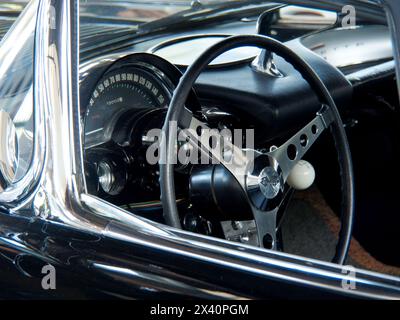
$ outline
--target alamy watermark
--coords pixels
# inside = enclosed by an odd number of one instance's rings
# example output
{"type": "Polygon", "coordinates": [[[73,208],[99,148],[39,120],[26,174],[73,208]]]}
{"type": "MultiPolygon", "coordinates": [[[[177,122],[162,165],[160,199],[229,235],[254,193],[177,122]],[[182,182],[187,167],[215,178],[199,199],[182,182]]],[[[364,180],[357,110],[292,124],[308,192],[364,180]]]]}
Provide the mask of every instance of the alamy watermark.
{"type": "Polygon", "coordinates": [[[343,289],[348,290],[356,290],[356,268],[350,265],[346,265],[348,266],[343,266],[342,269],[341,273],[345,275],[342,280],[341,285],[343,289]]]}
{"type": "Polygon", "coordinates": [[[179,129],[176,122],[171,121],[168,128],[170,136],[170,140],[174,147],[172,152],[166,147],[167,139],[164,131],[160,129],[153,129],[148,132],[145,138],[146,141],[151,143],[146,152],[146,160],[150,165],[161,164],[186,165],[190,164],[194,165],[201,164],[233,164],[238,167],[251,164],[254,157],[254,129],[237,129],[231,130],[226,128],[221,130],[207,128],[185,129],[179,129]]]}
{"type": "Polygon", "coordinates": [[[42,277],[41,285],[44,290],[55,290],[56,288],[56,271],[55,267],[50,264],[48,264],[42,267],[41,273],[44,274],[43,279],[42,277]]]}
{"type": "MultiPolygon", "coordinates": [[[[41,281],[41,285],[44,290],[56,290],[56,271],[55,267],[50,264],[48,264],[42,267],[41,273],[44,275],[41,281]]],[[[356,267],[349,265],[342,267],[341,273],[344,274],[341,281],[341,287],[346,290],[356,290],[356,267]]]]}
{"type": "Polygon", "coordinates": [[[350,27],[355,27],[356,25],[356,10],[354,6],[350,5],[347,5],[343,6],[341,11],[342,15],[341,24],[343,28],[350,27]]]}

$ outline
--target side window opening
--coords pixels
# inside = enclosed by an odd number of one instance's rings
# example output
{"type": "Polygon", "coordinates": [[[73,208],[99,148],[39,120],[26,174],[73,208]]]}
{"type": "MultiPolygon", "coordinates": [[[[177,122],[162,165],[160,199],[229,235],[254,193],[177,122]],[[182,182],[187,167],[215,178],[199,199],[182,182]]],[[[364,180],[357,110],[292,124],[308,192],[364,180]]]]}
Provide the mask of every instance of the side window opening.
{"type": "Polygon", "coordinates": [[[38,1],[32,1],[25,9],[1,41],[0,50],[0,130],[1,134],[0,163],[0,192],[9,188],[22,179],[27,172],[29,168],[32,158],[34,138],[33,111],[33,74],[34,40],[36,20],[35,18],[37,10],[38,1]]]}

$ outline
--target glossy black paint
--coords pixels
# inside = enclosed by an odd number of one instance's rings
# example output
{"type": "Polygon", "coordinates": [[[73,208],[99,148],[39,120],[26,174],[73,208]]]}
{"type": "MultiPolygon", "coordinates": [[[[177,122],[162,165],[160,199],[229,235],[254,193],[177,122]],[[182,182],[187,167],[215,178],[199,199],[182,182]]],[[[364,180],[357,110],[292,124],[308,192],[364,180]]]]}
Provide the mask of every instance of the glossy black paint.
{"type": "Polygon", "coordinates": [[[80,231],[59,224],[37,219],[23,218],[0,213],[0,267],[1,271],[0,286],[8,290],[0,290],[0,297],[7,299],[73,299],[108,298],[169,299],[186,299],[201,298],[214,299],[237,298],[303,298],[305,294],[310,298],[333,298],[335,294],[316,290],[309,287],[264,278],[251,273],[244,273],[183,258],[170,254],[166,255],[156,250],[151,251],[140,245],[133,245],[80,231]],[[56,282],[57,286],[55,290],[44,290],[40,284],[44,275],[40,272],[47,263],[56,267],[56,282]]]}
{"type": "MultiPolygon", "coordinates": [[[[354,293],[335,290],[325,290],[330,287],[328,278],[324,279],[322,272],[319,289],[311,282],[292,281],[288,273],[279,268],[269,275],[250,271],[256,264],[243,260],[243,269],[234,267],[228,263],[221,264],[196,258],[196,254],[201,254],[203,249],[192,251],[193,258],[181,254],[181,250],[189,250],[181,244],[170,242],[175,248],[175,252],[163,250],[164,239],[138,230],[134,237],[139,241],[135,243],[118,240],[81,231],[53,222],[37,219],[17,217],[3,212],[0,215],[0,265],[2,272],[0,279],[0,286],[8,290],[1,290],[0,297],[10,299],[94,299],[101,298],[172,299],[192,299],[196,298],[219,299],[245,298],[264,299],[301,299],[305,298],[318,299],[357,297],[354,293]],[[49,263],[56,268],[57,290],[43,290],[41,286],[42,277],[41,268],[49,263]],[[281,277],[285,275],[289,276],[286,280],[281,277]],[[142,241],[147,242],[144,246],[142,241]]],[[[376,278],[359,274],[358,289],[370,291],[376,278]]],[[[389,296],[396,296],[396,290],[376,287],[376,292],[389,296]]],[[[127,230],[116,222],[108,228],[132,234],[132,230],[127,230]]],[[[281,261],[290,263],[291,259],[285,258],[281,261]]],[[[222,257],[226,263],[229,258],[222,257]]],[[[299,279],[303,276],[299,270],[299,279]]],[[[392,281],[391,286],[397,283],[392,281]]]]}

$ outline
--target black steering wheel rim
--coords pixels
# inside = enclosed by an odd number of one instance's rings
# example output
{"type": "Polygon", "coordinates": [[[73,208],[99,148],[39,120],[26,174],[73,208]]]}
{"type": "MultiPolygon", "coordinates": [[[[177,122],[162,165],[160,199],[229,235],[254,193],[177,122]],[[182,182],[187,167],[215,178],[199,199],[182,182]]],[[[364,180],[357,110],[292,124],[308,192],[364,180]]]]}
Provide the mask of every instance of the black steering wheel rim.
{"type": "Polygon", "coordinates": [[[246,46],[253,46],[268,50],[280,56],[293,66],[309,84],[319,98],[322,104],[329,106],[333,120],[330,126],[332,136],[335,143],[339,162],[342,192],[341,212],[340,216],[341,224],[335,255],[332,261],[339,264],[344,264],[350,245],[354,213],[354,184],[352,160],[347,138],[339,112],[333,99],[323,82],[309,64],[289,48],[277,40],[262,35],[241,35],[227,38],[210,47],[186,70],[174,92],[168,110],[163,128],[163,135],[164,143],[160,143],[160,179],[161,199],[167,224],[177,228],[181,227],[176,201],[174,178],[174,166],[173,161],[176,141],[173,140],[173,135],[169,132],[171,122],[180,123],[184,115],[186,100],[197,78],[207,65],[221,54],[234,48],[246,46]]]}

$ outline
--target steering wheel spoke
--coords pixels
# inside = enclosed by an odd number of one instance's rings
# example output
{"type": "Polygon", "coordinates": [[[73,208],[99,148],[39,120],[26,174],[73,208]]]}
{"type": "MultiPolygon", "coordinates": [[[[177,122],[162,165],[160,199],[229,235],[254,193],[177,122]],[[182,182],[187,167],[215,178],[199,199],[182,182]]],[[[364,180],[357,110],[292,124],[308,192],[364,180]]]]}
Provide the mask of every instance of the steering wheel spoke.
{"type": "Polygon", "coordinates": [[[286,182],[289,175],[295,165],[299,162],[318,139],[323,132],[330,126],[333,121],[333,117],[331,116],[329,107],[324,105],[321,110],[317,113],[316,117],[281,146],[269,152],[268,155],[278,163],[282,171],[283,181],[286,182]]]}
{"type": "Polygon", "coordinates": [[[277,215],[279,208],[274,209],[269,211],[264,211],[260,210],[253,206],[252,207],[252,212],[254,216],[255,221],[257,230],[257,234],[259,246],[268,249],[276,250],[277,246],[277,215]]]}
{"type": "Polygon", "coordinates": [[[186,124],[186,129],[183,129],[181,133],[186,137],[186,140],[190,142],[192,146],[200,151],[203,164],[203,158],[208,163],[223,165],[238,181],[244,190],[244,179],[246,175],[248,166],[257,153],[252,150],[245,150],[240,148],[233,143],[229,137],[222,135],[217,129],[212,129],[205,123],[194,117],[186,108],[182,120],[178,123],[181,126],[186,124]]]}

